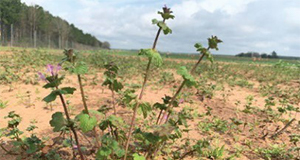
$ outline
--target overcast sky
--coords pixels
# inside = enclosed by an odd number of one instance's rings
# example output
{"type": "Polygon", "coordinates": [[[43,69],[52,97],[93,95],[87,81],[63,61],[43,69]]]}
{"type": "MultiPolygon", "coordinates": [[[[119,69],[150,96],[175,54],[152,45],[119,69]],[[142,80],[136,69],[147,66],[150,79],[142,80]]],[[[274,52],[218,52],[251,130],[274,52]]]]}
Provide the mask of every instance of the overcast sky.
{"type": "Polygon", "coordinates": [[[206,45],[206,39],[212,35],[216,35],[225,42],[220,45],[218,54],[229,54],[233,55],[242,52],[253,51],[269,53],[275,50],[279,55],[290,56],[296,56],[300,57],[300,0],[20,0],[28,5],[37,4],[55,15],[59,16],[83,30],[94,35],[101,41],[107,41],[111,43],[112,48],[131,49],[150,48],[153,42],[158,27],[151,24],[152,18],[161,18],[156,14],[165,3],[174,11],[175,19],[167,21],[168,26],[173,30],[173,34],[166,36],[162,35],[158,43],[157,49],[161,51],[178,52],[194,52],[193,44],[199,42],[206,45]]]}

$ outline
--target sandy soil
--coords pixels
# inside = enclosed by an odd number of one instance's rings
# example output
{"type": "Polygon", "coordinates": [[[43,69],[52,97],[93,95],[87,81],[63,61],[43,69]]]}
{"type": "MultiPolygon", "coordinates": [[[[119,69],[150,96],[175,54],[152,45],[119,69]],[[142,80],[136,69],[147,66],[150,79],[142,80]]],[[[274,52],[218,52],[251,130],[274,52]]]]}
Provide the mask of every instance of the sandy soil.
{"type": "MultiPolygon", "coordinates": [[[[10,85],[0,85],[0,96],[2,101],[8,101],[8,105],[5,109],[0,109],[0,128],[7,126],[7,120],[3,118],[11,111],[16,111],[16,113],[21,115],[22,121],[19,128],[24,131],[27,128],[31,121],[36,121],[35,125],[39,128],[36,131],[39,136],[50,136],[49,144],[53,143],[51,138],[55,137],[59,134],[54,134],[49,123],[52,114],[58,111],[63,111],[59,99],[49,105],[42,101],[42,100],[50,91],[42,88],[43,83],[41,82],[37,85],[28,85],[17,83],[10,85]]],[[[248,114],[241,112],[237,112],[237,110],[243,110],[246,103],[246,97],[250,95],[255,99],[252,105],[262,109],[264,108],[266,97],[262,97],[257,90],[258,85],[256,84],[253,89],[250,89],[238,87],[230,87],[225,85],[225,90],[216,92],[215,96],[211,99],[205,98],[202,102],[196,95],[196,90],[192,90],[184,89],[184,92],[190,92],[195,94],[191,98],[194,103],[190,104],[186,102],[181,105],[182,107],[188,105],[195,109],[200,113],[205,113],[209,107],[212,108],[212,117],[215,116],[221,119],[230,121],[230,118],[237,118],[245,122],[263,121],[265,115],[253,114],[248,114]]],[[[235,137],[230,133],[223,134],[219,133],[211,133],[216,137],[220,137],[220,144],[225,144],[227,150],[232,151],[234,150],[234,146],[242,146],[247,148],[245,141],[250,139],[253,143],[253,147],[266,147],[270,144],[285,142],[288,143],[288,134],[295,131],[295,125],[289,128],[275,140],[268,138],[264,139],[262,138],[267,132],[270,136],[275,133],[276,129],[284,127],[283,122],[279,122],[275,124],[262,123],[255,128],[255,132],[249,132],[249,126],[240,126],[241,133],[238,134],[238,138],[235,137]]],[[[100,81],[96,86],[86,85],[85,90],[88,97],[88,106],[92,109],[96,110],[101,106],[105,104],[110,105],[111,99],[111,93],[107,88],[100,85],[102,80],[101,75],[99,75],[100,81]]],[[[171,84],[159,89],[155,89],[155,85],[148,86],[144,96],[144,100],[152,104],[158,101],[167,94],[172,96],[172,92],[170,89],[171,84]]],[[[66,99],[71,101],[70,111],[73,116],[78,113],[83,109],[79,90],[77,90],[73,96],[67,96],[66,99]]],[[[189,122],[193,129],[188,136],[197,139],[208,136],[200,133],[197,129],[197,123],[203,119],[199,118],[193,122],[189,122]]],[[[67,76],[64,85],[78,88],[77,80],[75,76],[67,76]]],[[[118,106],[118,112],[128,120],[131,114],[131,111],[118,106]]],[[[246,152],[238,159],[260,159],[255,154],[251,154],[251,152],[246,152]]],[[[0,159],[13,159],[12,156],[6,155],[0,148],[0,159]]],[[[91,77],[88,77],[86,84],[90,84],[91,77]]],[[[296,117],[298,121],[300,119],[299,115],[296,117]]],[[[295,107],[300,106],[298,103],[295,107]]],[[[299,84],[294,84],[299,86],[299,84]]]]}

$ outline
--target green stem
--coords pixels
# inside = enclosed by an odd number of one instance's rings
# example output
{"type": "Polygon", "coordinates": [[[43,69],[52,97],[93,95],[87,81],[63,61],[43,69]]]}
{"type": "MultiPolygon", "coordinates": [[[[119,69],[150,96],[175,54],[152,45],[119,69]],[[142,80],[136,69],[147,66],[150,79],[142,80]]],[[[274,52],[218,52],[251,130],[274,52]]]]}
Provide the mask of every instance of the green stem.
{"type": "MultiPolygon", "coordinates": [[[[79,142],[78,136],[75,129],[73,124],[69,126],[71,127],[70,128],[74,135],[76,144],[77,146],[78,152],[80,156],[81,160],[84,160],[84,158],[83,154],[81,150],[81,146],[79,142]]],[[[59,96],[61,100],[61,102],[63,106],[65,114],[67,118],[68,123],[72,122],[71,121],[71,119],[67,109],[67,106],[63,97],[61,93],[59,93],[59,96]]],[[[58,90],[58,87],[55,88],[58,90]]]]}
{"type": "MultiPolygon", "coordinates": [[[[183,81],[178,89],[172,98],[171,101],[168,106],[163,116],[162,116],[159,124],[163,123],[164,117],[166,117],[165,124],[168,120],[170,115],[170,111],[173,107],[173,104],[175,100],[183,88],[186,82],[186,80],[183,80],[183,81]]],[[[205,54],[202,54],[196,63],[191,70],[190,73],[193,74],[198,66],[202,60],[204,58],[205,54]]],[[[209,48],[206,49],[209,50],[209,48]]]]}
{"type": "Polygon", "coordinates": [[[117,114],[115,103],[115,95],[114,90],[111,90],[112,94],[112,103],[114,111],[114,115],[118,115],[117,114]]]}
{"type": "MultiPolygon", "coordinates": [[[[85,97],[85,95],[82,82],[81,75],[79,74],[76,76],[78,77],[78,81],[80,88],[82,101],[84,106],[84,109],[87,115],[88,114],[90,117],[89,109],[88,109],[85,97]]],[[[99,140],[96,130],[95,126],[93,129],[93,132],[96,139],[96,146],[99,147],[100,147],[99,140]]]]}
{"type": "Polygon", "coordinates": [[[84,108],[86,113],[89,115],[89,112],[85,98],[85,96],[82,83],[81,75],[79,74],[77,75],[80,88],[82,101],[83,101],[84,108]]]}
{"type": "MultiPolygon", "coordinates": [[[[161,118],[159,125],[160,124],[163,122],[163,121],[166,116],[166,121],[168,121],[168,116],[169,118],[170,111],[173,106],[173,104],[176,98],[179,94],[183,88],[186,82],[186,80],[184,80],[178,89],[175,94],[172,98],[166,110],[161,118]]],[[[159,121],[158,119],[157,122],[159,121]]]]}
{"type": "MultiPolygon", "coordinates": [[[[127,139],[125,146],[125,155],[123,160],[126,160],[128,151],[128,149],[132,134],[132,131],[134,127],[134,122],[136,118],[137,110],[137,109],[140,104],[140,100],[142,99],[146,84],[150,70],[151,62],[152,62],[152,58],[149,58],[144,79],[141,91],[139,95],[139,100],[135,106],[134,108],[133,115],[131,120],[130,127],[127,139]]],[[[160,27],[157,32],[152,48],[154,50],[155,50],[159,36],[161,32],[162,28],[160,27]]],[[[165,19],[163,19],[163,24],[165,21],[165,19]]]]}

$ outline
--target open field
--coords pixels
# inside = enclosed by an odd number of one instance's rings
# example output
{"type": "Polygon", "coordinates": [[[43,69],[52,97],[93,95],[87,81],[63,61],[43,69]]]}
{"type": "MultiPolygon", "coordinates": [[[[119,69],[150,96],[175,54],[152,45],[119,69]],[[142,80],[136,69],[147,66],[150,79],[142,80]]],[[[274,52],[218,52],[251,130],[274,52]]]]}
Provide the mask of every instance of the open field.
{"type": "MultiPolygon", "coordinates": [[[[246,58],[226,57],[216,56],[214,63],[204,60],[195,71],[194,77],[197,84],[192,87],[185,87],[177,97],[178,105],[172,112],[170,119],[181,125],[174,130],[170,130],[170,135],[182,137],[179,139],[167,141],[168,147],[160,148],[157,152],[157,159],[279,159],[300,159],[300,133],[300,118],[299,114],[300,100],[300,68],[299,61],[294,60],[271,60],[255,61],[246,58]]],[[[13,159],[18,156],[11,154],[21,152],[22,148],[13,148],[7,127],[8,118],[3,118],[13,111],[23,119],[17,127],[24,132],[20,137],[28,137],[35,135],[40,138],[43,143],[41,149],[32,149],[31,157],[35,154],[58,153],[51,159],[72,159],[75,150],[68,136],[71,131],[66,131],[62,134],[52,131],[53,127],[49,123],[53,113],[64,111],[59,98],[49,103],[42,101],[52,90],[43,88],[45,82],[39,79],[38,72],[47,73],[45,66],[49,64],[56,64],[64,58],[63,50],[40,50],[16,48],[0,48],[0,129],[0,144],[4,148],[0,148],[0,159],[13,159]],[[29,125],[35,125],[36,129],[25,131],[29,125]],[[9,154],[2,149],[12,150],[9,154]]],[[[115,116],[123,119],[124,123],[114,126],[119,130],[128,131],[133,110],[132,106],[125,104],[126,91],[133,90],[135,94],[140,92],[147,63],[147,58],[139,56],[135,52],[116,50],[102,50],[98,51],[80,51],[80,58],[88,67],[88,73],[81,75],[87,103],[90,109],[98,112],[96,117],[98,121],[95,129],[99,134],[102,141],[105,135],[114,136],[114,128],[102,130],[101,125],[107,118],[114,114],[113,106],[117,107],[115,116]],[[123,84],[124,88],[114,93],[113,99],[111,90],[106,86],[102,85],[105,79],[105,64],[112,62],[118,66],[117,80],[123,84]]],[[[163,64],[159,67],[152,66],[142,100],[151,107],[146,111],[139,109],[135,128],[150,134],[160,112],[155,103],[163,103],[162,98],[173,95],[181,84],[182,78],[176,71],[179,67],[184,66],[190,70],[200,55],[169,55],[163,54],[163,64]]],[[[83,104],[76,75],[62,69],[58,75],[66,75],[61,87],[73,87],[77,89],[73,95],[69,94],[64,96],[72,119],[83,110],[83,104]]],[[[85,132],[79,130],[78,135],[82,145],[87,149],[83,152],[88,159],[94,159],[98,153],[96,149],[90,147],[94,140],[92,131],[85,132]]],[[[142,134],[134,137],[137,141],[135,145],[146,144],[135,150],[138,155],[147,155],[147,147],[151,148],[151,140],[141,140],[142,134]]],[[[124,147],[126,138],[120,132],[119,139],[125,139],[119,143],[120,150],[124,147]]]]}

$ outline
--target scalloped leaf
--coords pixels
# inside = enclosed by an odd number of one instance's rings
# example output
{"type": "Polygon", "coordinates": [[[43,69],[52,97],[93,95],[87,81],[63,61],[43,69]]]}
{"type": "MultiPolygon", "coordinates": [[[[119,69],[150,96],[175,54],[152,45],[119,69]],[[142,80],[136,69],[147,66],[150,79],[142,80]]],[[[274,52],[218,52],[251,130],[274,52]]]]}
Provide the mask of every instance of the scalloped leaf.
{"type": "Polygon", "coordinates": [[[164,13],[160,11],[158,11],[158,15],[159,14],[163,17],[161,18],[168,19],[173,19],[176,17],[170,13],[164,13]]]}
{"type": "Polygon", "coordinates": [[[52,91],[51,93],[44,98],[43,97],[43,101],[46,101],[44,102],[49,103],[56,100],[58,94],[57,91],[52,91]]]}
{"type": "Polygon", "coordinates": [[[134,153],[133,156],[133,160],[145,160],[147,159],[143,156],[138,155],[140,154],[134,153]]]}
{"type": "Polygon", "coordinates": [[[80,125],[79,126],[82,131],[85,132],[91,131],[97,124],[97,120],[96,117],[90,116],[87,114],[82,114],[84,113],[80,114],[75,118],[79,118],[78,119],[80,123],[80,125]]]}
{"type": "Polygon", "coordinates": [[[65,128],[67,124],[67,120],[64,117],[62,112],[57,112],[53,114],[52,117],[52,121],[51,119],[50,124],[53,128],[54,126],[53,130],[54,132],[58,132],[65,128]]]}
{"type": "Polygon", "coordinates": [[[139,55],[144,55],[151,59],[152,59],[152,61],[156,64],[154,65],[161,66],[163,62],[161,55],[155,50],[151,49],[150,49],[141,49],[139,53],[139,55]]]}
{"type": "Polygon", "coordinates": [[[88,66],[85,64],[87,63],[85,63],[81,61],[82,62],[78,62],[73,70],[73,73],[78,74],[80,75],[85,74],[88,72],[88,66]]]}
{"type": "Polygon", "coordinates": [[[186,85],[189,87],[197,85],[196,84],[196,82],[194,78],[187,70],[185,66],[180,67],[177,71],[177,73],[183,77],[186,81],[186,85]]]}

